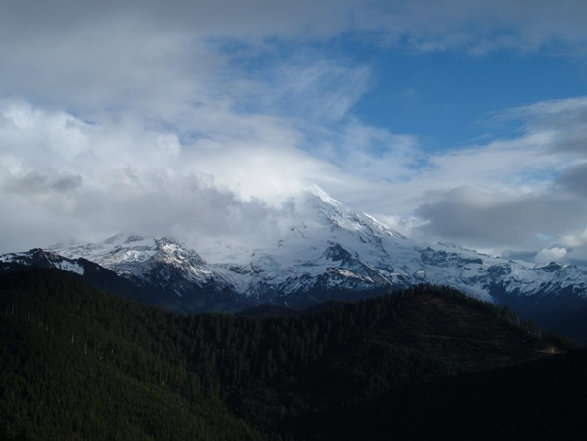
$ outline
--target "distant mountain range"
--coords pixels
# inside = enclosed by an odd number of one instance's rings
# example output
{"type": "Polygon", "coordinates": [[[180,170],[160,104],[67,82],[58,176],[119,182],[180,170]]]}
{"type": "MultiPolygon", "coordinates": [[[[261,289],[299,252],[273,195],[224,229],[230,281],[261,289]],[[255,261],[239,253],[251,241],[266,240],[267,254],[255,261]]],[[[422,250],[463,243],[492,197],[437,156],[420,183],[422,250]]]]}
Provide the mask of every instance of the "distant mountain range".
{"type": "Polygon", "coordinates": [[[207,262],[194,250],[187,249],[180,242],[164,237],[145,237],[137,235],[118,235],[99,243],[85,243],[0,255],[1,266],[4,270],[21,266],[55,268],[78,273],[95,285],[136,300],[186,312],[214,310],[219,311],[234,311],[261,304],[271,304],[303,307],[330,299],[356,299],[376,296],[388,291],[424,283],[450,286],[478,299],[511,307],[549,327],[558,328],[577,338],[587,339],[587,331],[582,324],[587,316],[587,271],[572,265],[563,265],[555,262],[542,266],[485,255],[450,244],[428,244],[409,239],[368,215],[354,211],[317,189],[298,200],[301,215],[273,246],[259,249],[225,248],[216,250],[214,262],[207,262]]]}

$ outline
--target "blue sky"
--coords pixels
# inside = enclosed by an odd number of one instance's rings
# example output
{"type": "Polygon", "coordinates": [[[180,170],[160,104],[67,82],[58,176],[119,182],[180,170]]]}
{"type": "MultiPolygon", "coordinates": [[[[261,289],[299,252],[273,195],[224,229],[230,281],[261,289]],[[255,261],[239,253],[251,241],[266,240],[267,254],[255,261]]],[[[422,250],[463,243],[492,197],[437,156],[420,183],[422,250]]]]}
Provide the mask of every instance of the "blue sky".
{"type": "Polygon", "coordinates": [[[548,54],[520,54],[507,51],[477,56],[455,51],[436,53],[415,53],[411,51],[370,51],[365,48],[374,71],[374,86],[357,103],[353,110],[358,116],[371,124],[403,133],[415,134],[423,139],[424,148],[432,150],[460,147],[482,137],[512,136],[510,130],[515,129],[516,125],[498,124],[492,120],[492,116],[516,107],[539,101],[572,97],[585,94],[587,86],[587,73],[580,62],[548,54]]]}
{"type": "Polygon", "coordinates": [[[587,4],[581,1],[509,0],[319,1],[146,1],[126,3],[0,0],[0,211],[0,251],[11,251],[68,240],[96,240],[123,231],[174,236],[199,249],[210,236],[232,240],[271,241],[288,219],[283,205],[315,183],[349,206],[370,213],[408,236],[427,241],[450,241],[485,252],[543,263],[551,259],[572,262],[587,261],[587,37],[587,4]]]}

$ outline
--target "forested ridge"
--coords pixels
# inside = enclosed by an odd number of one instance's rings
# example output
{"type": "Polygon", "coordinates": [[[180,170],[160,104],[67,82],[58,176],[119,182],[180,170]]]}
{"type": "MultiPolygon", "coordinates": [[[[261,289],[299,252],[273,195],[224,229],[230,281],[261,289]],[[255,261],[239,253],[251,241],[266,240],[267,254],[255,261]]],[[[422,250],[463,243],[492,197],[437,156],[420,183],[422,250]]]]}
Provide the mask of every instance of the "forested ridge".
{"type": "MultiPolygon", "coordinates": [[[[87,285],[75,275],[53,270],[28,270],[0,274],[0,434],[4,439],[59,440],[139,439],[144,440],[348,439],[353,431],[374,429],[362,439],[383,439],[392,434],[414,440],[407,423],[413,424],[428,413],[439,411],[444,382],[453,378],[455,391],[468,380],[466,391],[509,366],[540,366],[554,357],[549,353],[570,349],[567,342],[547,335],[512,313],[471,299],[448,287],[420,286],[372,300],[335,304],[312,314],[299,313],[267,317],[215,314],[183,315],[129,302],[87,285]],[[421,411],[414,401],[412,413],[397,405],[411,393],[412,398],[431,393],[421,411]],[[352,431],[343,422],[354,421],[352,431]]],[[[580,360],[573,351],[564,360],[580,360]]]]}

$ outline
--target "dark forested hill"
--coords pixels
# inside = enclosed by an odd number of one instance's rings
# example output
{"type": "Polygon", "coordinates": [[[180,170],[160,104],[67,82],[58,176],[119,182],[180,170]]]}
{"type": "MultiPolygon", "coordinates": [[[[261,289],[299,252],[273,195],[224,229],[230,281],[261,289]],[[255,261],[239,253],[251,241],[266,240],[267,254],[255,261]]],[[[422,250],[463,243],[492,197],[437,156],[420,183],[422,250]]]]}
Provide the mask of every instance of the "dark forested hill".
{"type": "MultiPolygon", "coordinates": [[[[29,270],[0,274],[0,439],[62,440],[140,439],[144,440],[339,439],[441,439],[446,432],[454,439],[489,439],[470,435],[499,422],[502,428],[515,423],[513,402],[525,406],[523,415],[541,415],[545,402],[553,397],[568,404],[587,391],[585,361],[581,352],[553,355],[568,348],[564,341],[542,336],[539,330],[511,313],[471,299],[451,289],[426,285],[355,304],[334,304],[310,314],[263,311],[260,317],[213,314],[180,315],[133,303],[90,287],[74,274],[52,270],[29,270]],[[550,383],[543,391],[534,387],[539,371],[553,379],[560,368],[564,374],[556,388],[550,383]],[[522,402],[512,401],[512,382],[530,398],[522,402]],[[455,417],[461,411],[466,417],[466,424],[455,417]]],[[[581,421],[574,412],[558,412],[557,424],[565,424],[564,436],[581,430],[581,421]]]]}
{"type": "Polygon", "coordinates": [[[257,434],[235,418],[220,400],[203,390],[198,376],[189,371],[184,353],[176,342],[179,318],[156,309],[132,304],[84,284],[74,275],[53,270],[30,270],[3,274],[0,283],[0,420],[6,437],[18,435],[18,439],[45,440],[95,440],[258,439],[257,434]]]}

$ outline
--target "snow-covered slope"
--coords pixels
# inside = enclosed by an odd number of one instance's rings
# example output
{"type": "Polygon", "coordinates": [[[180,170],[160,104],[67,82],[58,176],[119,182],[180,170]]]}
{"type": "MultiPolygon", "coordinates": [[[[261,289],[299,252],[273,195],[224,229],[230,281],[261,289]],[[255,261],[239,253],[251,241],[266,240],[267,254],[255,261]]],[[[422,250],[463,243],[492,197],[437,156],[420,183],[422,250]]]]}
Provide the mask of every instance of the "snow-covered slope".
{"type": "Polygon", "coordinates": [[[183,270],[187,277],[201,284],[210,278],[211,272],[203,267],[205,263],[197,254],[189,252],[176,242],[166,238],[143,237],[136,235],[127,235],[119,234],[96,244],[84,244],[69,246],[58,245],[51,248],[53,252],[69,258],[82,257],[123,274],[127,273],[140,277],[146,277],[159,262],[183,270]]]}
{"type": "Polygon", "coordinates": [[[526,263],[488,256],[450,244],[427,244],[408,239],[367,214],[355,212],[321,192],[308,193],[299,203],[299,219],[273,247],[252,251],[248,264],[235,265],[220,259],[213,267],[245,295],[285,300],[306,294],[341,291],[369,291],[403,287],[420,283],[433,283],[453,286],[474,297],[494,302],[494,293],[530,296],[537,294],[555,295],[563,290],[569,290],[581,296],[587,296],[587,273],[571,265],[548,265],[544,267],[535,267],[526,263]]]}
{"type": "Polygon", "coordinates": [[[0,255],[0,262],[6,266],[20,266],[42,268],[53,268],[73,272],[82,275],[86,272],[84,262],[77,258],[70,259],[56,253],[46,251],[37,248],[26,252],[19,252],[0,255]]]}
{"type": "Polygon", "coordinates": [[[51,251],[55,253],[69,258],[82,257],[116,272],[120,275],[127,277],[135,277],[141,280],[168,290],[181,297],[199,288],[209,287],[220,290],[225,289],[228,285],[220,275],[210,268],[202,258],[194,251],[188,250],[177,242],[167,238],[144,237],[136,235],[124,235],[120,234],[97,244],[82,244],[71,246],[64,246],[60,245],[52,247],[51,251]]]}

